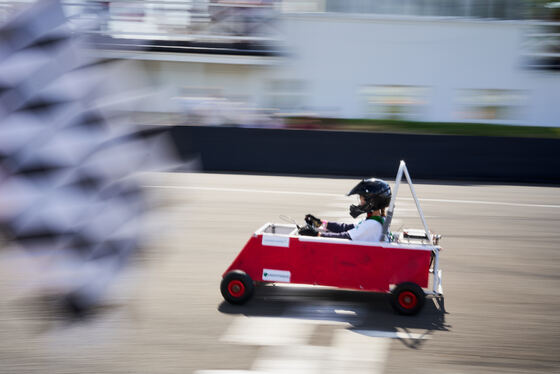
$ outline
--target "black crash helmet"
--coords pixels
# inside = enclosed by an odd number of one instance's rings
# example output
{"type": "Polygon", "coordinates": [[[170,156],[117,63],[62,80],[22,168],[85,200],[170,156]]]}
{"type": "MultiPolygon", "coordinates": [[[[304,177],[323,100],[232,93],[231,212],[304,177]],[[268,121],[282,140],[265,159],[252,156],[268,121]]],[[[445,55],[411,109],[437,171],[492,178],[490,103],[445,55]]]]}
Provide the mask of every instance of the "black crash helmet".
{"type": "Polygon", "coordinates": [[[358,183],[348,194],[348,196],[356,194],[363,196],[366,200],[365,204],[359,205],[350,205],[350,214],[354,219],[361,214],[370,212],[385,208],[389,205],[391,198],[391,189],[388,183],[380,179],[372,178],[368,179],[365,179],[358,183]]]}

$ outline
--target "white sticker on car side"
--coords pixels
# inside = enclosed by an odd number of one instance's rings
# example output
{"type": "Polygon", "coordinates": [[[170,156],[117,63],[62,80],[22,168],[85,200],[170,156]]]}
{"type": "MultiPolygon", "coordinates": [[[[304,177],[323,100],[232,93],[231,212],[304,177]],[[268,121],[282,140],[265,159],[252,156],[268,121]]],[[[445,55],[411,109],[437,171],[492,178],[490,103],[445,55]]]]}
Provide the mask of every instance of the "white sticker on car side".
{"type": "Polygon", "coordinates": [[[262,237],[262,245],[267,246],[288,247],[289,247],[289,242],[290,238],[288,236],[284,236],[274,235],[263,234],[262,237]]]}
{"type": "Polygon", "coordinates": [[[291,275],[290,271],[277,270],[271,269],[263,269],[262,278],[263,281],[268,281],[285,282],[289,283],[291,279],[291,275]]]}

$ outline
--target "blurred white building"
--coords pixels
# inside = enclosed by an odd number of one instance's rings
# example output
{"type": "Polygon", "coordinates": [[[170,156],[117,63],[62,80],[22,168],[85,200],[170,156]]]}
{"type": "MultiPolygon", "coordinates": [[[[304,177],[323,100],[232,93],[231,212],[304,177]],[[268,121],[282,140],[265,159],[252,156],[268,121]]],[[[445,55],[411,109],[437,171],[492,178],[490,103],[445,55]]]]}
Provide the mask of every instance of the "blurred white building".
{"type": "MultiPolygon", "coordinates": [[[[446,122],[473,122],[552,126],[560,126],[560,3],[535,1],[533,6],[522,0],[293,0],[194,0],[190,1],[112,1],[105,9],[105,33],[119,40],[134,38],[150,42],[152,49],[142,51],[137,48],[106,48],[105,56],[135,59],[148,71],[153,82],[170,88],[185,109],[200,101],[199,108],[213,113],[210,123],[229,121],[216,119],[224,107],[236,107],[235,118],[252,122],[242,112],[255,110],[259,115],[272,113],[349,118],[383,118],[446,122]],[[171,48],[156,48],[178,40],[191,44],[171,48]],[[251,47],[257,44],[270,54],[261,48],[252,54],[251,47]],[[235,53],[240,44],[242,53],[235,53]],[[217,48],[208,48],[214,42],[217,48]]],[[[155,101],[144,107],[146,111],[170,110],[155,101]]]]}

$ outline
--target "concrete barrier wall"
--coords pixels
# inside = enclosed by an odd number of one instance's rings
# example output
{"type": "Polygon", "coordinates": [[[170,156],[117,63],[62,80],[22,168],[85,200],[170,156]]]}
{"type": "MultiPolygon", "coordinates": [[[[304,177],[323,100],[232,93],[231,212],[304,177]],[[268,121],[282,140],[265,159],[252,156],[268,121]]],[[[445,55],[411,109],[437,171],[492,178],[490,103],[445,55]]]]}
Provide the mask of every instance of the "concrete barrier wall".
{"type": "Polygon", "coordinates": [[[414,178],[427,179],[529,183],[560,183],[560,140],[552,139],[433,135],[388,134],[384,133],[307,130],[267,129],[222,127],[177,126],[170,130],[183,159],[199,156],[203,170],[314,175],[334,175],[364,177],[373,176],[394,178],[400,159],[405,160],[414,178]]]}

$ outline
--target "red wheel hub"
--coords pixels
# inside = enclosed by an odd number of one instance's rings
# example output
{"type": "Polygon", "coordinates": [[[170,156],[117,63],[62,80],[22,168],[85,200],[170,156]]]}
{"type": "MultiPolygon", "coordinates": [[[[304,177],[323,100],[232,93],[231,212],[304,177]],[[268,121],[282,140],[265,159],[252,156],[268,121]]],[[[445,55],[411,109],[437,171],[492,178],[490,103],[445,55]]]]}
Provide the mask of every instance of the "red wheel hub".
{"type": "Polygon", "coordinates": [[[239,280],[233,280],[229,282],[228,287],[228,291],[232,297],[241,297],[245,292],[245,287],[243,283],[239,280]]]}
{"type": "Polygon", "coordinates": [[[404,308],[409,309],[411,309],[415,307],[418,303],[418,299],[416,295],[413,292],[409,291],[404,291],[399,294],[398,299],[399,304],[404,308]]]}

